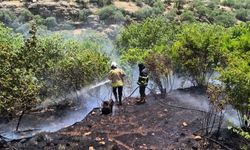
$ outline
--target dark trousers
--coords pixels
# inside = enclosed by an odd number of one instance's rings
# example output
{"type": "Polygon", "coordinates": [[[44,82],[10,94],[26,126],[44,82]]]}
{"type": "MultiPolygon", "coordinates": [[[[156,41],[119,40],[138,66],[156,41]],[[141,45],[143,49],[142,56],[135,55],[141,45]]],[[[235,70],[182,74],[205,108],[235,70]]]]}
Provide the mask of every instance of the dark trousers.
{"type": "Polygon", "coordinates": [[[121,104],[122,96],[123,86],[118,86],[120,87],[113,87],[113,92],[116,102],[117,100],[117,89],[118,89],[119,103],[120,104],[121,104]]]}
{"type": "Polygon", "coordinates": [[[145,93],[146,85],[141,85],[139,86],[139,90],[141,101],[144,97],[145,99],[146,94],[145,93]]]}

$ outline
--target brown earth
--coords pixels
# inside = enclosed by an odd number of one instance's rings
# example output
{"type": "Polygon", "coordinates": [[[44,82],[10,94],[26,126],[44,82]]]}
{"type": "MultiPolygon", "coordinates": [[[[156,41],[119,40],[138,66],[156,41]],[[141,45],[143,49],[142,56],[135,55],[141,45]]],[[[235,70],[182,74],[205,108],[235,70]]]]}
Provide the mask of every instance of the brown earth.
{"type": "MultiPolygon", "coordinates": [[[[85,119],[69,127],[60,130],[54,133],[42,133],[32,138],[0,144],[1,149],[23,149],[27,150],[40,149],[79,149],[83,150],[87,149],[91,150],[96,149],[103,150],[110,149],[114,150],[119,149],[123,150],[128,149],[150,149],[154,150],[175,149],[226,149],[210,141],[201,136],[201,139],[195,140],[195,136],[198,135],[193,133],[201,128],[201,119],[204,117],[200,111],[171,107],[170,105],[180,106],[182,104],[175,99],[168,97],[164,100],[158,96],[148,96],[147,103],[140,105],[135,104],[136,98],[130,98],[125,101],[121,107],[116,106],[112,115],[101,115],[99,108],[94,109],[85,119]]],[[[231,136],[226,135],[227,138],[220,138],[226,141],[226,147],[232,149],[238,149],[240,139],[236,140],[231,136]]],[[[222,140],[221,143],[225,143],[222,140]]]]}

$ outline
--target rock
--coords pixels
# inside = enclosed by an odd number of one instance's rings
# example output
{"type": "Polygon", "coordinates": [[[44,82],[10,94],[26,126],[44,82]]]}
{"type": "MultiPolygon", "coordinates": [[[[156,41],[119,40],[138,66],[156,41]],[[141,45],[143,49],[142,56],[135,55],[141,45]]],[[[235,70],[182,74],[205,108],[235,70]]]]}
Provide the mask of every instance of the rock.
{"type": "Polygon", "coordinates": [[[95,140],[96,141],[98,142],[102,140],[100,137],[96,137],[95,140]]]}
{"type": "Polygon", "coordinates": [[[200,136],[196,136],[195,135],[194,140],[198,141],[202,139],[202,137],[200,136]]]}
{"type": "Polygon", "coordinates": [[[28,139],[23,139],[19,142],[21,143],[25,143],[27,140],[28,139]]]}
{"type": "Polygon", "coordinates": [[[181,124],[185,127],[189,125],[185,122],[184,122],[181,124]]]}
{"type": "Polygon", "coordinates": [[[93,146],[91,146],[90,145],[89,150],[95,150],[93,146]]]}
{"type": "Polygon", "coordinates": [[[87,136],[91,134],[91,132],[88,132],[84,133],[85,136],[87,136]]]}
{"type": "Polygon", "coordinates": [[[109,138],[108,141],[110,142],[114,142],[112,141],[114,140],[109,138]]]}
{"type": "Polygon", "coordinates": [[[99,144],[101,145],[105,145],[105,142],[104,141],[100,141],[99,144]]]}
{"type": "Polygon", "coordinates": [[[100,20],[98,15],[89,15],[87,18],[88,23],[89,22],[94,22],[92,21],[96,22],[99,22],[100,20]]]}

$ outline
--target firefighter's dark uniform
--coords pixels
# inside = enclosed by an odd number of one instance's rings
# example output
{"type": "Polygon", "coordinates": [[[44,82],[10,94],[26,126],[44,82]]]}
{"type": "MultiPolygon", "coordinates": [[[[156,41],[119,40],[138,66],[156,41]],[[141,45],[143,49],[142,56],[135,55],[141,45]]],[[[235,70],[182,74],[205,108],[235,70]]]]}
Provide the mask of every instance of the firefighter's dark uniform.
{"type": "Polygon", "coordinates": [[[137,84],[139,85],[140,99],[138,102],[139,103],[145,103],[146,93],[145,95],[145,90],[148,83],[149,78],[148,75],[148,70],[149,69],[145,68],[144,64],[140,63],[139,65],[138,63],[139,71],[139,76],[137,84]]]}

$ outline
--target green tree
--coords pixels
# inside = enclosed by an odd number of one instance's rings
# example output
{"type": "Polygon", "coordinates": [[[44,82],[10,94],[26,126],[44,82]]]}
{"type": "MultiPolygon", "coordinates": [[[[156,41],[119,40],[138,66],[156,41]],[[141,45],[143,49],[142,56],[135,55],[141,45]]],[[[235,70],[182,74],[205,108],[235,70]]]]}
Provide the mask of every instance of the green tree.
{"type": "Polygon", "coordinates": [[[249,135],[250,129],[250,49],[249,45],[250,45],[249,41],[250,37],[250,23],[244,23],[233,27],[226,41],[225,48],[230,52],[228,55],[228,61],[226,69],[222,68],[220,70],[220,75],[221,73],[220,79],[224,85],[225,89],[226,96],[226,100],[239,111],[240,116],[240,120],[243,130],[238,130],[240,134],[249,139],[250,139],[250,133],[249,135]]]}
{"type": "Polygon", "coordinates": [[[223,33],[227,31],[224,28],[216,25],[200,24],[192,24],[184,26],[182,32],[178,36],[176,41],[173,46],[172,54],[175,64],[176,72],[180,74],[188,79],[196,86],[206,86],[209,78],[214,71],[215,67],[222,65],[223,59],[223,53],[221,49],[223,33]]]}
{"type": "Polygon", "coordinates": [[[98,16],[99,14],[101,20],[103,20],[107,22],[118,22],[125,21],[125,17],[120,9],[117,8],[113,5],[108,5],[110,6],[106,6],[100,9],[98,13],[98,16]]]}
{"type": "Polygon", "coordinates": [[[22,46],[22,39],[20,35],[14,33],[10,30],[0,25],[0,31],[1,29],[0,38],[1,47],[0,58],[1,56],[0,62],[1,66],[0,75],[0,87],[1,91],[0,98],[0,110],[6,112],[15,113],[21,110],[27,109],[36,102],[36,97],[39,90],[39,85],[34,77],[34,72],[30,69],[25,67],[20,59],[20,50],[22,46]]]}
{"type": "Polygon", "coordinates": [[[178,30],[177,26],[168,22],[168,21],[160,17],[154,19],[150,18],[147,19],[143,22],[138,24],[133,24],[127,27],[122,33],[120,37],[117,42],[117,44],[120,50],[122,59],[130,63],[130,64],[134,64],[140,62],[144,62],[149,69],[151,73],[151,78],[155,83],[163,94],[167,92],[161,80],[162,78],[166,78],[170,75],[172,70],[172,66],[170,58],[168,55],[169,49],[169,45],[171,45],[174,39],[175,35],[178,30]]]}

